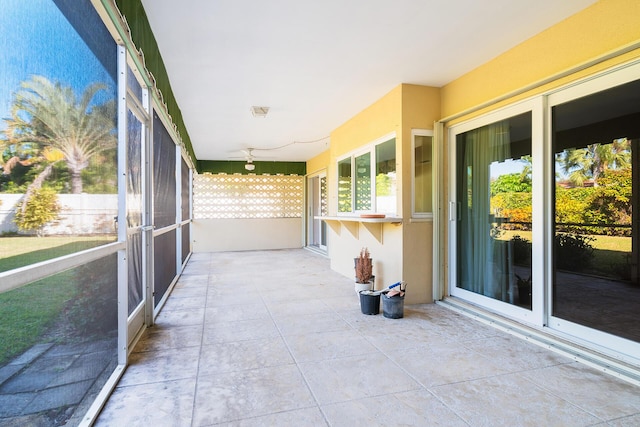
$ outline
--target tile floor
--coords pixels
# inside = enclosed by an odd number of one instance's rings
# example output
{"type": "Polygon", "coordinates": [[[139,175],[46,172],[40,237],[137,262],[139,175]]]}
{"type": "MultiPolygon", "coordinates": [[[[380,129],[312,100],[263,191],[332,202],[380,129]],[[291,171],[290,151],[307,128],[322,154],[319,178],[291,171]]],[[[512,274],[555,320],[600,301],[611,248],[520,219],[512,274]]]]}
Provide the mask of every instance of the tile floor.
{"type": "Polygon", "coordinates": [[[361,314],[352,281],[330,270],[328,260],[306,250],[194,254],[153,328],[149,328],[133,352],[130,365],[98,419],[98,426],[450,426],[640,426],[640,392],[639,388],[463,316],[436,304],[405,306],[402,320],[361,314]]]}

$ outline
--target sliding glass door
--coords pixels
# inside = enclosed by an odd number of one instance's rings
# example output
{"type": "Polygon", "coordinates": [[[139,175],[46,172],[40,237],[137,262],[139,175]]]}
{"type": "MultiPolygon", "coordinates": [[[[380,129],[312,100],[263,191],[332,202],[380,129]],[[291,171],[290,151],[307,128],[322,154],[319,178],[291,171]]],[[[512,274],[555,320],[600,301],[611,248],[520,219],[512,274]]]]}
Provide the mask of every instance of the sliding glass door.
{"type": "Polygon", "coordinates": [[[455,260],[454,280],[451,294],[512,312],[514,308],[531,311],[532,305],[532,171],[532,126],[533,114],[529,108],[521,107],[497,116],[487,117],[484,121],[460,127],[455,134],[453,150],[456,159],[454,200],[451,204],[450,218],[455,235],[453,256],[455,260]]]}
{"type": "Polygon", "coordinates": [[[573,337],[578,341],[613,350],[621,358],[640,360],[640,324],[636,320],[640,302],[640,243],[638,202],[640,191],[640,63],[530,100],[450,128],[449,255],[449,291],[451,295],[482,306],[492,311],[573,337]]]}
{"type": "MultiPolygon", "coordinates": [[[[640,306],[638,209],[640,154],[640,80],[624,81],[625,72],[615,79],[610,76],[550,97],[551,132],[554,184],[553,199],[553,264],[551,282],[551,322],[553,326],[591,340],[615,341],[613,337],[640,343],[640,325],[637,321],[637,313],[640,306]]],[[[624,340],[617,345],[625,346],[624,340]]]]}

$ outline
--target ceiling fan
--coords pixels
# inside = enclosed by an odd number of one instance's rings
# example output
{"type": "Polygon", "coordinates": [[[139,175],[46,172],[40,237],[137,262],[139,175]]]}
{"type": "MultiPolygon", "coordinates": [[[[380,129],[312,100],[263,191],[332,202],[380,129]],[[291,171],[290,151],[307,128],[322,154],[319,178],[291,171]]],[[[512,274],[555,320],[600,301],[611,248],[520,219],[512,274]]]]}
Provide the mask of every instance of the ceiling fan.
{"type": "MultiPolygon", "coordinates": [[[[253,162],[256,157],[253,153],[254,150],[259,150],[261,149],[251,148],[246,148],[248,149],[237,150],[245,154],[241,157],[231,157],[232,159],[237,158],[242,158],[246,160],[246,164],[244,165],[245,169],[249,171],[253,171],[255,169],[255,165],[253,162]]],[[[259,157],[262,158],[264,157],[259,157]]]]}

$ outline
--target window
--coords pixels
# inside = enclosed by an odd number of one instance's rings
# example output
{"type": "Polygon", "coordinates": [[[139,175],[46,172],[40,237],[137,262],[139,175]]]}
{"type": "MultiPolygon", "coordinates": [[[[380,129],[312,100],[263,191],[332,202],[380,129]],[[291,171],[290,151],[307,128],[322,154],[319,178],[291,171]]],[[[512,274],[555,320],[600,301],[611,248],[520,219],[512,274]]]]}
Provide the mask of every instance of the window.
{"type": "Polygon", "coordinates": [[[355,184],[355,211],[371,211],[371,187],[372,183],[371,174],[371,153],[367,152],[355,158],[356,171],[355,184]]]}
{"type": "Polygon", "coordinates": [[[390,140],[376,146],[376,170],[375,189],[377,211],[382,212],[396,212],[396,189],[397,191],[396,172],[395,138],[390,140]]]}
{"type": "Polygon", "coordinates": [[[340,160],[338,163],[338,212],[352,212],[352,193],[351,174],[352,176],[351,167],[351,157],[340,160]]]}
{"type": "Polygon", "coordinates": [[[412,193],[413,197],[412,202],[412,217],[432,217],[432,136],[433,132],[428,130],[414,130],[412,133],[412,166],[413,172],[412,179],[412,193]]]}
{"type": "Polygon", "coordinates": [[[396,141],[394,136],[386,136],[373,143],[364,150],[353,154],[338,161],[338,213],[375,212],[395,214],[397,202],[396,155],[396,141]]]}

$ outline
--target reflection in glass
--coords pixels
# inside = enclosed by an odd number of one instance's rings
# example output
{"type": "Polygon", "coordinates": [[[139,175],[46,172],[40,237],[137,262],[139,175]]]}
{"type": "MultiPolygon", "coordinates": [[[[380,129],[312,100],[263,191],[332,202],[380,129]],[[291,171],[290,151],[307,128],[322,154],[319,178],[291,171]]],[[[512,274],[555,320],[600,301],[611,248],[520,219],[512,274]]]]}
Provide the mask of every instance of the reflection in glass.
{"type": "Polygon", "coordinates": [[[431,192],[432,188],[432,136],[414,135],[414,213],[428,213],[432,212],[432,196],[431,192]]]}
{"type": "Polygon", "coordinates": [[[376,163],[376,212],[396,213],[396,196],[397,192],[396,171],[396,147],[395,138],[377,145],[375,149],[376,163]]]}
{"type": "Polygon", "coordinates": [[[143,258],[142,235],[141,231],[138,231],[128,236],[127,244],[128,280],[128,313],[130,316],[143,299],[143,289],[142,270],[143,258]]]}
{"type": "Polygon", "coordinates": [[[531,113],[526,113],[457,135],[458,174],[457,179],[458,220],[457,225],[457,282],[456,286],[488,297],[531,309],[531,113]]]}
{"type": "Polygon", "coordinates": [[[355,166],[356,170],[355,179],[355,211],[367,211],[371,210],[371,153],[368,152],[359,156],[355,157],[355,166]]]}
{"type": "Polygon", "coordinates": [[[130,228],[139,227],[142,223],[142,182],[141,159],[142,132],[143,126],[140,120],[129,110],[127,116],[127,166],[128,170],[127,177],[127,226],[130,228]]]}
{"type": "Polygon", "coordinates": [[[352,184],[351,157],[338,161],[338,212],[352,212],[352,197],[351,199],[352,184]]]}
{"type": "Polygon", "coordinates": [[[640,80],[638,80],[552,107],[552,120],[555,185],[554,226],[554,266],[552,316],[640,342],[640,328],[637,321],[637,311],[640,306],[640,283],[638,279],[639,251],[638,210],[634,208],[639,198],[640,138],[640,80]]]}

